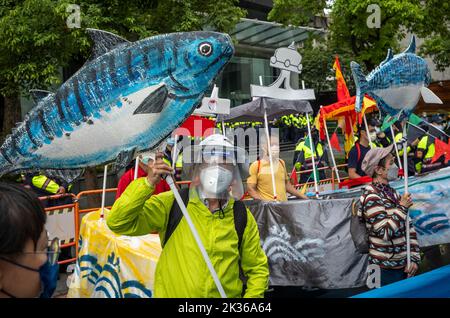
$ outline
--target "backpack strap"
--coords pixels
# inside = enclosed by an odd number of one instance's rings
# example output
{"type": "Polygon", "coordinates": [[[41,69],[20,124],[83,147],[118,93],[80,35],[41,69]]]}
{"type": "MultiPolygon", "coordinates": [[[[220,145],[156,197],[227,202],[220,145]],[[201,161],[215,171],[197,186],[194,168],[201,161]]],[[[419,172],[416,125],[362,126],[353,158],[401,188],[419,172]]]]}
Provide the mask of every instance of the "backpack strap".
{"type": "Polygon", "coordinates": [[[243,202],[241,201],[236,201],[235,200],[233,209],[234,217],[234,221],[235,229],[237,233],[238,237],[238,246],[239,252],[241,247],[244,232],[247,224],[247,211],[245,206],[243,202]]]}
{"type": "Polygon", "coordinates": [[[247,224],[247,211],[245,206],[242,201],[235,201],[233,209],[235,229],[237,233],[238,237],[238,241],[239,261],[238,260],[239,268],[239,277],[243,284],[243,287],[241,293],[242,298],[245,293],[246,288],[247,278],[244,273],[241,262],[241,249],[244,232],[247,224]]]}
{"type": "MultiPolygon", "coordinates": [[[[170,211],[169,216],[168,222],[165,235],[162,246],[164,249],[164,247],[171,236],[180,222],[183,217],[183,214],[180,207],[177,202],[174,198],[174,202],[170,211]]],[[[184,204],[187,205],[187,204],[189,200],[189,188],[184,188],[179,191],[179,192],[184,204]]]]}

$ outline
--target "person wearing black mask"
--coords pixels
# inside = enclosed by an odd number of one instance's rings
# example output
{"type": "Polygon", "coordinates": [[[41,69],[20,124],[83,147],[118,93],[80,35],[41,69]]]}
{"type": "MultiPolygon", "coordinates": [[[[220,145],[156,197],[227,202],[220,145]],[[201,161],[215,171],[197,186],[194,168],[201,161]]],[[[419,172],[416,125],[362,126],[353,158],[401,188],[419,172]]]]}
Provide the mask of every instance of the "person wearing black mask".
{"type": "Polygon", "coordinates": [[[4,183],[0,183],[0,298],[10,297],[15,298],[31,298],[35,297],[50,298],[56,288],[58,273],[58,264],[59,242],[57,238],[49,241],[48,235],[45,229],[46,215],[41,203],[35,194],[29,190],[19,185],[4,183]]]}

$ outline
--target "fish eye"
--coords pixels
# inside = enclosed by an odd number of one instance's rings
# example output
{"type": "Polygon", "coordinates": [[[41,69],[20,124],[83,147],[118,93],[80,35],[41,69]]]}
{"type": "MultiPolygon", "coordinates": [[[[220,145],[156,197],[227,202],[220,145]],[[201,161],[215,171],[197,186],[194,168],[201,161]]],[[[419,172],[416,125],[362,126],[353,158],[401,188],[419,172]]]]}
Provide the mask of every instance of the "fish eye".
{"type": "Polygon", "coordinates": [[[207,42],[203,42],[199,44],[198,49],[199,53],[203,56],[207,57],[211,55],[213,51],[213,49],[211,43],[207,42]]]}

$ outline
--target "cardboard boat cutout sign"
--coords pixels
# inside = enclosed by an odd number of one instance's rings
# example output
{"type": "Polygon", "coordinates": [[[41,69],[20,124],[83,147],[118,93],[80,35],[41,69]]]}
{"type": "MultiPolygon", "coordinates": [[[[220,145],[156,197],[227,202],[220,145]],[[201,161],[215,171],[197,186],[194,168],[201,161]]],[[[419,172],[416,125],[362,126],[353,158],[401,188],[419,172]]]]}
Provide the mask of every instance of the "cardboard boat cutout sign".
{"type": "Polygon", "coordinates": [[[427,88],[431,80],[431,73],[425,60],[415,54],[416,49],[415,38],[413,35],[409,47],[403,52],[394,56],[389,48],[386,59],[367,76],[362,73],[360,65],[355,62],[351,61],[351,68],[356,87],[356,98],[355,107],[357,112],[361,111],[364,94],[368,95],[375,99],[379,108],[384,112],[392,116],[400,114],[402,118],[407,117],[412,113],[418,102],[421,94],[426,103],[433,103],[442,104],[442,101],[432,91],[427,88]]]}
{"type": "Polygon", "coordinates": [[[103,164],[115,161],[117,169],[126,166],[138,152],[156,148],[164,139],[190,115],[201,102],[204,95],[234,53],[232,41],[228,35],[214,32],[197,32],[168,34],[151,37],[133,43],[108,32],[90,29],[89,32],[94,41],[94,49],[91,57],[81,69],[69,79],[54,93],[34,90],[33,95],[38,102],[6,139],[0,150],[0,175],[16,171],[44,170],[48,176],[55,176],[70,182],[79,175],[84,167],[103,164]]]}
{"type": "Polygon", "coordinates": [[[301,73],[302,67],[301,60],[303,59],[296,49],[293,41],[287,48],[280,48],[276,49],[274,54],[270,60],[270,66],[280,69],[281,73],[275,82],[268,86],[251,85],[251,97],[264,97],[275,98],[285,100],[315,100],[314,89],[293,89],[290,84],[290,80],[291,72],[297,73],[301,73]]]}

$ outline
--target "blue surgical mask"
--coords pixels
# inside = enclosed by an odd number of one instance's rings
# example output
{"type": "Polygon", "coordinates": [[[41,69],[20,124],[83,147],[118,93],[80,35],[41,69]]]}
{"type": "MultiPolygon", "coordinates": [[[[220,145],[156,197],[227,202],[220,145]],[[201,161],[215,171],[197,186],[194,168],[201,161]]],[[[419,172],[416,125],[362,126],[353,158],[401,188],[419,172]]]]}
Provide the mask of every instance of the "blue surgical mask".
{"type": "MultiPolygon", "coordinates": [[[[2,257],[0,257],[3,260],[12,264],[31,271],[39,272],[41,283],[41,292],[38,298],[50,298],[53,294],[56,288],[58,279],[59,269],[59,265],[57,261],[59,253],[59,241],[55,238],[50,245],[47,253],[48,261],[38,269],[35,269],[15,262],[9,259],[2,257]]],[[[17,297],[8,292],[4,290],[0,290],[7,295],[13,298],[17,298],[17,297]]]]}
{"type": "Polygon", "coordinates": [[[40,277],[41,281],[41,286],[42,290],[41,291],[40,298],[51,298],[56,288],[58,279],[59,269],[59,264],[57,263],[52,265],[47,261],[39,270],[40,277]]]}

